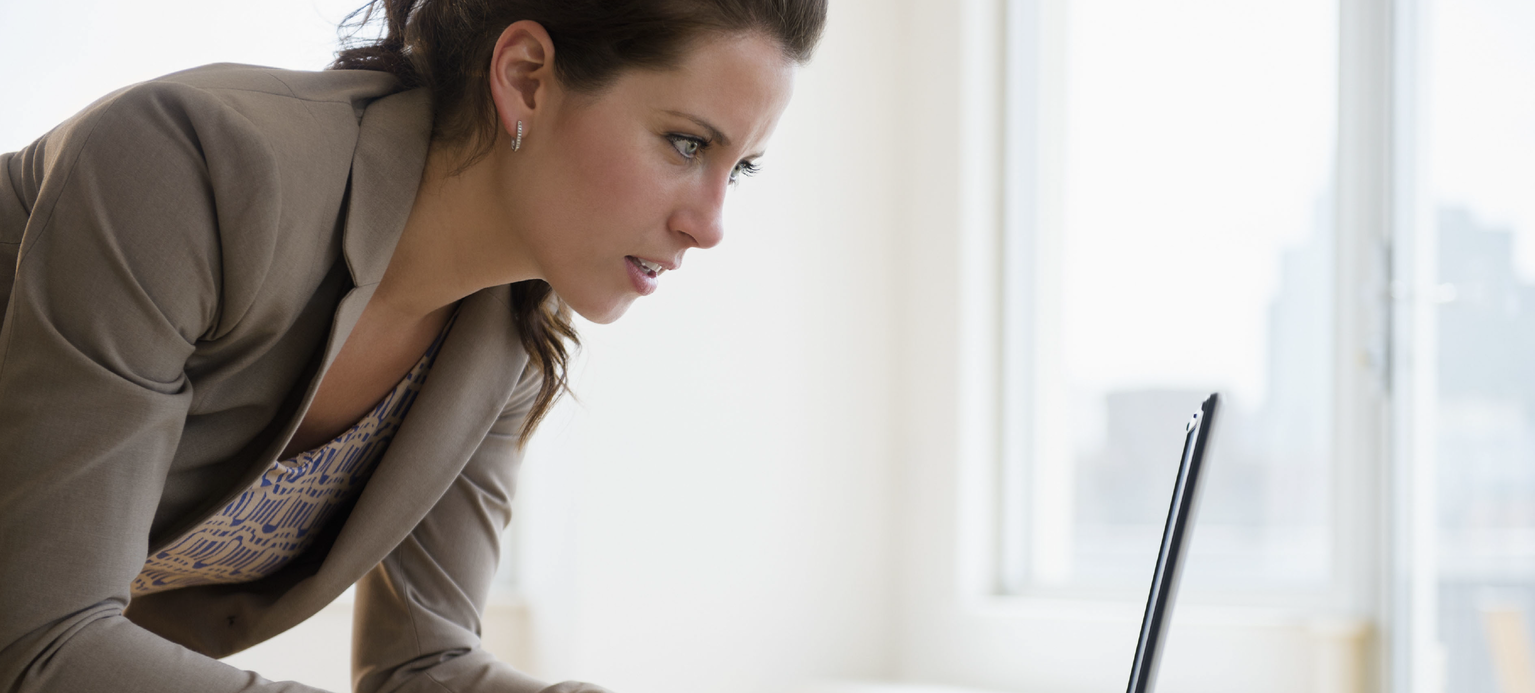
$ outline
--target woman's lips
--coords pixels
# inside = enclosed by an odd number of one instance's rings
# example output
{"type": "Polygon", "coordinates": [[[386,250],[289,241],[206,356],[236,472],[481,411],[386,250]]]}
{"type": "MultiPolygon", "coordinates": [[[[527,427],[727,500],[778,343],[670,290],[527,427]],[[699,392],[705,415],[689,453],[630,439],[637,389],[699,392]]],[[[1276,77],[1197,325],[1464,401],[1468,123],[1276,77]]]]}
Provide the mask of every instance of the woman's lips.
{"type": "Polygon", "coordinates": [[[626,256],[626,264],[632,285],[640,295],[645,296],[654,292],[658,285],[659,272],[646,269],[635,256],[626,256]]]}

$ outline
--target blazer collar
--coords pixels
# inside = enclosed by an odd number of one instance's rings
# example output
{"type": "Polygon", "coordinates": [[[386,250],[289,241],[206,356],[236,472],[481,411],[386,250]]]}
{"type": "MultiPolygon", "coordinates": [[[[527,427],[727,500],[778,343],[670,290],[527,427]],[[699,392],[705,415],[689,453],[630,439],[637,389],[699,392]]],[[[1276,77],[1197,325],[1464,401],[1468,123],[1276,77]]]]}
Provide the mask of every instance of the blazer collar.
{"type": "MultiPolygon", "coordinates": [[[[323,376],[337,356],[384,275],[408,219],[425,166],[432,129],[431,102],[427,90],[421,88],[389,94],[370,103],[362,112],[350,175],[346,216],[342,233],[342,251],[354,288],[346,294],[337,309],[320,368],[303,400],[300,412],[307,411],[323,376]]],[[[298,425],[296,417],[283,437],[284,442],[298,425]]]]}
{"type": "Polygon", "coordinates": [[[528,367],[529,359],[521,344],[510,307],[510,287],[505,285],[484,289],[464,299],[457,317],[410,412],[377,465],[338,538],[333,555],[367,557],[355,564],[334,566],[342,570],[340,590],[356,581],[383,555],[392,550],[434,506],[478,448],[507,405],[510,395],[528,367]]]}
{"type": "Polygon", "coordinates": [[[350,198],[343,234],[343,253],[355,287],[376,285],[382,278],[410,213],[426,162],[432,129],[431,101],[426,90],[418,88],[389,95],[370,103],[363,113],[351,170],[350,198]]]}

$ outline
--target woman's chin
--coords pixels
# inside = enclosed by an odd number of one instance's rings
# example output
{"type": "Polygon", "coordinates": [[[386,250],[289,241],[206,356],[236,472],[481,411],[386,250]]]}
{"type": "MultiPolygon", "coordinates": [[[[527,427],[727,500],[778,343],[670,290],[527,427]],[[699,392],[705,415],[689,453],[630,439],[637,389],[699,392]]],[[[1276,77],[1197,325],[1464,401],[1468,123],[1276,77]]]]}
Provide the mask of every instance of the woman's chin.
{"type": "Polygon", "coordinates": [[[589,322],[604,325],[612,323],[624,315],[632,304],[636,296],[632,295],[626,295],[613,300],[589,303],[566,301],[573,311],[589,322]]]}

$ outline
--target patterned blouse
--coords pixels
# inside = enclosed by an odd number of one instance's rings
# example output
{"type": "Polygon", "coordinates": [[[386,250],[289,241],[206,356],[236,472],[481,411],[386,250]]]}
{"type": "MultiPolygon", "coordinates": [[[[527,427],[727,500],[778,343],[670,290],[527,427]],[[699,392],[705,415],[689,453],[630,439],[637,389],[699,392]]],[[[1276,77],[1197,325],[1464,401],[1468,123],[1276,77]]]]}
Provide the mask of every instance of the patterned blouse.
{"type": "Polygon", "coordinates": [[[328,518],[360,492],[414,401],[455,318],[456,313],[410,372],[356,425],[327,444],[285,460],[276,461],[250,488],[216,514],[151,556],[131,585],[132,597],[202,584],[247,582],[268,576],[308,548],[328,518]]]}

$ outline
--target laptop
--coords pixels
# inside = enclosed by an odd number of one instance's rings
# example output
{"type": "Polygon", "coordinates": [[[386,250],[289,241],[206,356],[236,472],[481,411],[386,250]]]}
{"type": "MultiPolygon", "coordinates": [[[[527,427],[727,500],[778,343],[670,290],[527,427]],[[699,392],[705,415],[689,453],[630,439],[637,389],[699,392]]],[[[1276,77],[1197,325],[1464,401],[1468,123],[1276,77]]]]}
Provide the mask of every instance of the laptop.
{"type": "Polygon", "coordinates": [[[1201,472],[1218,404],[1218,394],[1210,394],[1186,426],[1184,446],[1140,632],[1127,693],[1149,693],[1153,691],[1159,662],[1165,642],[1182,566],[1192,529],[1199,496],[1201,472]]]}

